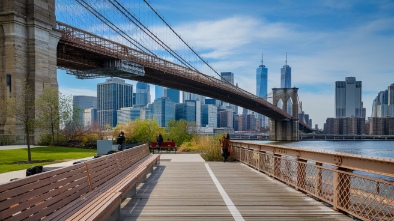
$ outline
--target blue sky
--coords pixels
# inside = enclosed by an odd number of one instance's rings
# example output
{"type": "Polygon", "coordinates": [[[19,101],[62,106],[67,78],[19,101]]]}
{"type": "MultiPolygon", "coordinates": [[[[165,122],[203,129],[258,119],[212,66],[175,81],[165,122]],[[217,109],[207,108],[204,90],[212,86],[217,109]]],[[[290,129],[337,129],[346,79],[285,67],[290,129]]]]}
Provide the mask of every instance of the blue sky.
{"type": "MultiPolygon", "coordinates": [[[[371,115],[372,102],[379,92],[394,82],[394,1],[330,0],[312,1],[300,0],[296,1],[280,0],[276,1],[260,0],[200,0],[196,1],[174,0],[151,0],[150,3],[183,38],[219,72],[232,71],[235,75],[235,81],[242,88],[252,93],[256,93],[255,76],[256,68],[260,65],[262,51],[264,55],[264,63],[268,69],[268,88],[280,87],[280,69],[284,65],[286,51],[288,55],[288,65],[292,67],[292,85],[299,88],[299,97],[303,104],[303,109],[321,129],[327,117],[335,117],[335,94],[334,87],[335,81],[344,81],[345,77],[352,76],[362,82],[364,106],[367,110],[367,116],[371,115]]],[[[64,74],[64,71],[59,71],[58,77],[59,87],[62,93],[77,95],[96,95],[96,85],[105,79],[78,80],[71,75],[64,74]]],[[[123,1],[127,4],[135,4],[134,1],[123,1]]]]}

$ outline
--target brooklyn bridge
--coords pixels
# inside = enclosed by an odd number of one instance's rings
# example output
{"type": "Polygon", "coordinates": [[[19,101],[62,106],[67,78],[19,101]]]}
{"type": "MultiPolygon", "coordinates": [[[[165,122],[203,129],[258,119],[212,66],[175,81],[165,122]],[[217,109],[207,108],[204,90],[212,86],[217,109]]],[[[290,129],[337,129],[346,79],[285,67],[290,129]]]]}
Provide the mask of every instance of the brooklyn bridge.
{"type": "MultiPolygon", "coordinates": [[[[216,70],[186,43],[146,0],[145,2],[151,13],[155,14],[157,19],[165,26],[174,37],[168,41],[175,39],[183,44],[184,51],[169,46],[172,42],[166,42],[144,24],[143,17],[138,18],[125,6],[115,0],[106,2],[84,1],[80,0],[72,1],[45,1],[31,2],[5,0],[0,5],[1,12],[0,17],[0,49],[1,55],[0,64],[2,68],[0,74],[1,81],[0,98],[4,99],[15,96],[25,79],[33,87],[37,98],[46,86],[57,88],[56,69],[63,69],[81,79],[103,77],[116,77],[154,84],[210,97],[239,106],[269,117],[271,121],[270,140],[299,140],[299,130],[310,132],[311,128],[306,124],[298,119],[298,88],[273,88],[273,104],[257,96],[220,78],[216,70]],[[287,113],[287,104],[292,104],[292,113],[287,113]],[[128,23],[131,27],[123,28],[121,22],[128,23]],[[192,59],[184,58],[191,55],[192,59]]],[[[4,119],[0,124],[0,133],[20,133],[22,127],[12,119],[4,119]]]]}

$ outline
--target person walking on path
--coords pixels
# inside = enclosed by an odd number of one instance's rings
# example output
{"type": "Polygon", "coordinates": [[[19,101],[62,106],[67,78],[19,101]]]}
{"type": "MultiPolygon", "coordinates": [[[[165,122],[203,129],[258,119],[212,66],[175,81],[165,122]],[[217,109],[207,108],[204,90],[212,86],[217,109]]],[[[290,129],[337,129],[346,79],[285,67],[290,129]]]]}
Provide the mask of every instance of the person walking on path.
{"type": "Polygon", "coordinates": [[[156,139],[158,145],[160,148],[162,141],[163,143],[163,138],[160,132],[159,133],[156,139]]]}
{"type": "Polygon", "coordinates": [[[121,151],[123,150],[123,145],[125,140],[124,131],[122,130],[118,136],[117,138],[118,150],[121,151]]]}
{"type": "Polygon", "coordinates": [[[220,141],[221,145],[222,151],[223,162],[226,162],[228,157],[230,156],[230,150],[229,152],[230,144],[230,137],[228,133],[227,134],[227,135],[222,137],[220,141]]]}

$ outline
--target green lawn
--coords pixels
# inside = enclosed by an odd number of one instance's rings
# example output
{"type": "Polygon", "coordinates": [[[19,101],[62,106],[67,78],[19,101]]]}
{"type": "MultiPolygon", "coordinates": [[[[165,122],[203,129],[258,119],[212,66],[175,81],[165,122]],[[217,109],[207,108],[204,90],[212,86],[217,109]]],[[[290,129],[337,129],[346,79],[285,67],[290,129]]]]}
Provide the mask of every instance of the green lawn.
{"type": "Polygon", "coordinates": [[[21,170],[29,168],[33,166],[46,165],[51,164],[58,163],[70,160],[84,158],[96,155],[97,151],[94,149],[67,148],[64,147],[36,147],[31,149],[31,155],[32,161],[38,161],[42,160],[51,162],[42,162],[30,164],[18,163],[19,162],[27,161],[28,157],[27,148],[23,149],[4,150],[0,150],[0,173],[3,173],[12,171],[21,170]]]}

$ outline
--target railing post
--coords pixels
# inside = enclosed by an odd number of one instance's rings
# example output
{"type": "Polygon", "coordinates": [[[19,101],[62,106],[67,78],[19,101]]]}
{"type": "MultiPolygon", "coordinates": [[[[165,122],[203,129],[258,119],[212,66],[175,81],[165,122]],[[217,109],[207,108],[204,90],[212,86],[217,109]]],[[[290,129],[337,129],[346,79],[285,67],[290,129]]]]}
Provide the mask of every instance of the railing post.
{"type": "Polygon", "coordinates": [[[305,185],[306,171],[306,164],[307,160],[299,159],[297,159],[297,180],[296,189],[305,189],[305,185]]]}
{"type": "Polygon", "coordinates": [[[259,163],[259,167],[260,171],[266,172],[266,153],[265,151],[261,151],[260,149],[259,154],[259,159],[260,157],[259,163]]]}
{"type": "Polygon", "coordinates": [[[315,176],[315,194],[318,198],[321,194],[322,190],[322,168],[319,166],[322,166],[322,163],[316,162],[317,168],[316,166],[317,172],[315,176]]]}
{"type": "Polygon", "coordinates": [[[334,172],[333,183],[334,192],[333,199],[333,208],[334,210],[338,210],[338,206],[339,207],[343,208],[343,210],[348,210],[350,202],[350,186],[351,184],[350,175],[342,172],[352,172],[352,170],[345,168],[338,167],[334,172]]]}
{"type": "Polygon", "coordinates": [[[281,169],[280,171],[281,163],[281,155],[277,154],[274,154],[274,177],[279,178],[281,177],[281,169]]]}

